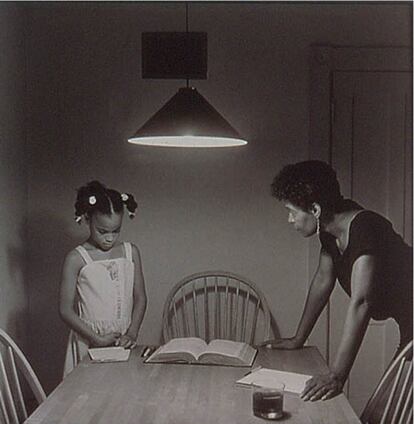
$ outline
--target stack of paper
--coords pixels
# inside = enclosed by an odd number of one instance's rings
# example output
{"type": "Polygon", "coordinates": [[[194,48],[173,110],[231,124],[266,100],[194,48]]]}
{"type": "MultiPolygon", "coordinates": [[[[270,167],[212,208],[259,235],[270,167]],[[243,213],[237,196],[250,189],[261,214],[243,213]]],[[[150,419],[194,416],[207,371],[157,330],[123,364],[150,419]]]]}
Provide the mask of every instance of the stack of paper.
{"type": "Polygon", "coordinates": [[[126,349],[122,347],[106,347],[102,348],[93,348],[87,349],[92,362],[111,362],[128,361],[130,353],[130,349],[126,349]]]}
{"type": "Polygon", "coordinates": [[[264,368],[260,368],[253,371],[237,381],[236,384],[247,385],[260,385],[268,387],[272,387],[272,384],[277,383],[283,383],[285,386],[285,391],[300,394],[304,389],[306,381],[312,377],[309,375],[300,374],[264,368]]]}

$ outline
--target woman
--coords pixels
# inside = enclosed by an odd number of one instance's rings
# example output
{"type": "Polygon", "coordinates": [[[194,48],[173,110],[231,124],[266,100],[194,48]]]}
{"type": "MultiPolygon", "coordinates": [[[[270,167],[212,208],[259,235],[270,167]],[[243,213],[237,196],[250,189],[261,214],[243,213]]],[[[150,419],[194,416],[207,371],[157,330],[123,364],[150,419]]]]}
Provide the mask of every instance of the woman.
{"type": "Polygon", "coordinates": [[[326,163],[319,161],[306,161],[285,166],[274,180],[272,186],[272,194],[279,200],[283,201],[288,211],[288,220],[298,232],[307,237],[317,234],[321,243],[321,247],[318,266],[310,287],[302,316],[294,337],[269,341],[263,344],[270,348],[283,349],[297,349],[303,346],[320,314],[327,302],[337,279],[350,298],[342,337],[335,360],[328,374],[316,376],[309,380],[301,396],[305,400],[329,399],[340,393],[349,374],[367,328],[370,318],[381,320],[392,318],[399,324],[401,350],[412,338],[413,327],[412,322],[412,250],[394,230],[388,220],[374,212],[365,209],[352,200],[344,199],[341,194],[335,171],[326,163]]]}

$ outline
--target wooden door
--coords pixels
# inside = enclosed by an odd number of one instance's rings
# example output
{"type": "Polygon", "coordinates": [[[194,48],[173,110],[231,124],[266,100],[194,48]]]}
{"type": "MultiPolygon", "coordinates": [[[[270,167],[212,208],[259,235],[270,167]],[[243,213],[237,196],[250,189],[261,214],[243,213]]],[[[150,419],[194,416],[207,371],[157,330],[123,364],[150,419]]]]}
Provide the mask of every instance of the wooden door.
{"type": "MultiPolygon", "coordinates": [[[[318,48],[313,51],[311,82],[311,132],[310,157],[328,160],[336,170],[344,196],[353,198],[367,208],[378,212],[389,218],[398,232],[412,246],[412,76],[409,49],[401,48],[374,49],[370,48],[318,48]]],[[[397,325],[391,320],[380,322],[372,320],[346,386],[345,390],[355,410],[360,413],[393,354],[399,339],[397,325]]],[[[330,362],[335,357],[349,300],[340,287],[337,287],[313,337],[316,344],[325,348],[326,357],[330,362]]]]}

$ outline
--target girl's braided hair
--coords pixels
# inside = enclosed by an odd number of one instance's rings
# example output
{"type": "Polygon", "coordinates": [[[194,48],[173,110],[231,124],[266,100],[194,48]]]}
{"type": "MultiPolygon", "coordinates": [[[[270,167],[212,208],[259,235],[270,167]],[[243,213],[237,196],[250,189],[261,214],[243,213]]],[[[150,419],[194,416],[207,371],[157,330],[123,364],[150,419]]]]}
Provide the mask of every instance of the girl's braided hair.
{"type": "Polygon", "coordinates": [[[340,210],[343,203],[343,197],[340,192],[340,186],[335,172],[330,165],[324,162],[316,160],[309,160],[285,166],[275,177],[271,186],[272,190],[272,195],[279,200],[287,201],[297,206],[306,211],[310,211],[314,202],[320,204],[326,218],[327,217],[340,210]]]}
{"type": "Polygon", "coordinates": [[[108,188],[98,181],[94,180],[81,187],[77,191],[77,196],[75,204],[75,221],[80,222],[82,216],[85,215],[90,218],[94,213],[99,212],[106,215],[110,215],[113,213],[122,213],[125,206],[131,218],[133,217],[137,208],[137,204],[132,194],[128,193],[121,193],[115,190],[108,188]]]}

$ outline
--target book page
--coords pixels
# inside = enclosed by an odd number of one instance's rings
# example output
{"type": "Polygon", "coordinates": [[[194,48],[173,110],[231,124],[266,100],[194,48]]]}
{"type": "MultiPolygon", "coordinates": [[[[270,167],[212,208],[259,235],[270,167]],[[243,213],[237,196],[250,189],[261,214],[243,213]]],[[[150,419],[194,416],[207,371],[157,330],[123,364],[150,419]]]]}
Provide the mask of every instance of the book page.
{"type": "Polygon", "coordinates": [[[210,342],[204,351],[204,353],[218,353],[227,356],[239,357],[243,351],[245,347],[246,343],[232,341],[228,340],[216,339],[210,342]]]}
{"type": "Polygon", "coordinates": [[[93,362],[109,362],[128,361],[130,353],[130,349],[126,349],[122,347],[105,347],[101,348],[92,348],[88,349],[89,356],[93,362]]]}
{"type": "Polygon", "coordinates": [[[229,340],[216,339],[211,341],[203,353],[201,358],[204,363],[220,363],[224,365],[226,364],[251,366],[255,357],[257,350],[252,347],[248,344],[243,342],[237,342],[229,340]],[[230,358],[235,359],[230,361],[230,358]]]}
{"type": "Polygon", "coordinates": [[[245,363],[250,366],[252,365],[256,355],[257,351],[258,350],[254,348],[248,344],[246,344],[243,349],[240,355],[244,363],[245,363]]]}
{"type": "Polygon", "coordinates": [[[253,371],[236,382],[237,383],[243,385],[250,385],[254,384],[272,387],[272,384],[276,383],[281,383],[285,384],[285,391],[300,394],[304,389],[306,381],[312,377],[307,375],[270,369],[265,368],[261,368],[253,371]]]}
{"type": "Polygon", "coordinates": [[[179,353],[188,353],[196,359],[198,358],[200,354],[204,351],[207,345],[206,345],[205,341],[199,338],[191,337],[187,337],[185,338],[174,338],[169,341],[164,345],[159,348],[151,355],[151,359],[155,360],[158,355],[163,358],[166,358],[166,355],[174,355],[175,358],[179,353]]]}

